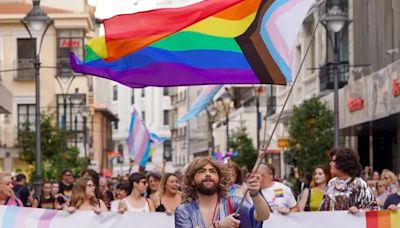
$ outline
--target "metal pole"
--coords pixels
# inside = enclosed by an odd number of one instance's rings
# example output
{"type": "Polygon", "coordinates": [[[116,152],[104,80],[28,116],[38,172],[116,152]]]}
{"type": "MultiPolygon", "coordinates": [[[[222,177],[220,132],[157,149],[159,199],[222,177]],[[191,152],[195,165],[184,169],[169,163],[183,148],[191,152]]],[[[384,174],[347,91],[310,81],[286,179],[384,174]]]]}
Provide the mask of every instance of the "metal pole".
{"type": "Polygon", "coordinates": [[[87,117],[85,116],[83,116],[83,130],[84,138],[83,136],[84,144],[84,155],[86,159],[87,157],[87,126],[86,128],[87,121],[87,117]]]}
{"type": "Polygon", "coordinates": [[[77,136],[78,132],[77,125],[77,114],[75,114],[74,120],[75,134],[74,133],[75,139],[74,138],[75,141],[75,146],[77,149],[77,136]]]}
{"type": "Polygon", "coordinates": [[[259,97],[260,96],[256,95],[256,106],[257,128],[257,151],[259,150],[260,146],[260,136],[261,122],[261,118],[259,108],[260,106],[259,97]]]}
{"type": "Polygon", "coordinates": [[[67,111],[67,97],[66,99],[67,94],[64,94],[63,97],[63,120],[62,118],[63,124],[63,128],[64,130],[68,129],[66,128],[66,124],[67,118],[66,119],[67,111]]]}
{"type": "Polygon", "coordinates": [[[36,92],[35,97],[36,101],[35,108],[35,131],[36,135],[35,148],[36,148],[35,152],[35,172],[34,181],[33,183],[35,191],[35,195],[37,196],[39,195],[41,191],[42,179],[42,167],[41,160],[42,162],[41,145],[41,122],[40,117],[41,119],[40,110],[40,70],[41,64],[39,54],[37,54],[36,53],[34,62],[35,74],[35,87],[36,92]]]}
{"type": "Polygon", "coordinates": [[[338,148],[339,146],[339,75],[338,69],[340,62],[338,42],[338,35],[336,32],[334,35],[334,65],[333,63],[334,71],[334,148],[338,148]]]}
{"type": "Polygon", "coordinates": [[[229,108],[226,116],[226,141],[227,139],[226,146],[226,152],[229,151],[229,108]]]}

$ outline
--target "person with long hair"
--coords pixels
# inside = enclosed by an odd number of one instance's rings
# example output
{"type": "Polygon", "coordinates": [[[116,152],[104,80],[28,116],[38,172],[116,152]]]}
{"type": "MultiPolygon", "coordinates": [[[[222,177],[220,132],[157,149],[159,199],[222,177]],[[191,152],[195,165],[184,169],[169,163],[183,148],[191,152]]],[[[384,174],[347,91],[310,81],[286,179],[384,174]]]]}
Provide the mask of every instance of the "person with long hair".
{"type": "Polygon", "coordinates": [[[364,180],[360,177],[362,168],[360,164],[358,154],[350,148],[339,148],[332,151],[331,152],[330,170],[333,177],[328,184],[320,207],[320,211],[328,211],[347,210],[353,214],[357,213],[360,209],[369,210],[377,210],[377,205],[373,191],[364,180]]]}
{"type": "Polygon", "coordinates": [[[227,164],[231,179],[229,186],[229,188],[228,195],[233,196],[237,196],[242,198],[245,197],[247,201],[251,202],[250,196],[248,194],[244,195],[246,191],[246,186],[244,182],[243,181],[244,178],[241,170],[239,166],[235,163],[231,161],[227,164]]]}
{"type": "Polygon", "coordinates": [[[234,196],[227,196],[228,186],[231,179],[226,166],[219,163],[211,157],[198,157],[191,162],[185,172],[184,183],[184,200],[186,203],[177,207],[175,214],[175,228],[181,228],[204,227],[244,227],[248,228],[261,226],[262,221],[268,219],[270,214],[268,206],[265,200],[260,193],[260,174],[252,174],[247,180],[247,186],[253,201],[254,206],[245,201],[240,208],[239,213],[239,217],[235,217],[235,211],[239,209],[241,198],[234,196]]]}
{"type": "Polygon", "coordinates": [[[104,202],[96,197],[95,190],[95,185],[91,179],[87,178],[80,178],[75,184],[72,190],[70,205],[65,209],[69,212],[72,213],[78,210],[92,210],[98,214],[103,211],[108,211],[108,210],[104,202]]]}
{"type": "Polygon", "coordinates": [[[310,187],[312,188],[305,188],[303,192],[299,201],[299,207],[300,211],[318,211],[324,195],[325,191],[325,189],[329,180],[329,174],[325,167],[321,165],[319,165],[314,168],[314,172],[310,187]]]}
{"type": "Polygon", "coordinates": [[[155,206],[155,211],[160,212],[165,212],[170,215],[174,213],[176,208],[182,203],[182,194],[179,190],[180,184],[180,182],[177,176],[173,173],[166,173],[162,178],[160,184],[159,190],[154,194],[152,199],[155,206]]]}
{"type": "Polygon", "coordinates": [[[33,202],[32,207],[35,208],[54,209],[60,209],[62,208],[58,201],[57,200],[52,194],[52,183],[49,181],[44,181],[42,185],[42,188],[41,193],[39,197],[34,199],[33,202]]]}
{"type": "Polygon", "coordinates": [[[391,194],[397,193],[397,192],[399,189],[398,182],[395,174],[391,171],[387,169],[384,169],[381,174],[381,179],[384,180],[385,183],[387,187],[387,191],[390,195],[391,194]]]}
{"type": "Polygon", "coordinates": [[[148,198],[152,198],[153,196],[158,190],[160,186],[161,176],[160,174],[153,172],[152,172],[147,175],[147,180],[148,186],[146,192],[146,197],[148,198]]]}
{"type": "Polygon", "coordinates": [[[145,175],[141,173],[133,173],[129,178],[129,195],[125,198],[120,201],[118,207],[118,211],[123,214],[125,211],[138,212],[151,212],[155,211],[154,205],[151,200],[143,196],[147,189],[147,180],[145,175]]]}

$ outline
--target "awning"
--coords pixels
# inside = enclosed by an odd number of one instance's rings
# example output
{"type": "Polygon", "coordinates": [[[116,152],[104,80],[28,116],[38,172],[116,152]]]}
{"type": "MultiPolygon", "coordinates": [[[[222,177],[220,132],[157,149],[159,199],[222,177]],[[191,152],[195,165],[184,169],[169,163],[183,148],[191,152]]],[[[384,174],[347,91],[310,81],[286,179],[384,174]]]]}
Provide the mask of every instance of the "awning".
{"type": "Polygon", "coordinates": [[[10,114],[12,111],[12,101],[13,97],[11,92],[0,83],[0,113],[10,114]]]}

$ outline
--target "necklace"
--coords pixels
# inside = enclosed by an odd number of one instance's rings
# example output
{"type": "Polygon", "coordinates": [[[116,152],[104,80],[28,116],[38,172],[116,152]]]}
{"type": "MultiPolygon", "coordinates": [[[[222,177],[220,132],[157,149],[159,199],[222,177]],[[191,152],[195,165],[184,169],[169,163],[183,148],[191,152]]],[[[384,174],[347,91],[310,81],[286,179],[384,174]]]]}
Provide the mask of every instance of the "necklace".
{"type": "MultiPolygon", "coordinates": [[[[215,205],[212,218],[211,223],[212,224],[213,224],[216,218],[217,208],[218,207],[219,209],[219,199],[218,199],[215,205]]],[[[205,223],[200,207],[199,203],[197,202],[199,208],[200,214],[201,217],[204,223],[205,226],[205,223]]]]}

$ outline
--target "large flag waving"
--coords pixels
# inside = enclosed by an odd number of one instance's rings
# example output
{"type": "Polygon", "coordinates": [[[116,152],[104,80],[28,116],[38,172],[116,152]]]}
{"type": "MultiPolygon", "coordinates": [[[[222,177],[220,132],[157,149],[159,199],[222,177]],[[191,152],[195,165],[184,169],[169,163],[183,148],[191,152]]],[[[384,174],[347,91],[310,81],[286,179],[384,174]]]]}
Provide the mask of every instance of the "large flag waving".
{"type": "Polygon", "coordinates": [[[219,84],[285,84],[291,80],[291,56],[295,39],[304,19],[314,0],[205,0],[198,3],[178,8],[159,9],[155,10],[116,16],[104,21],[105,31],[105,37],[95,38],[86,45],[86,55],[83,63],[73,53],[71,56],[71,66],[75,72],[95,75],[116,81],[131,87],[219,84]]]}

